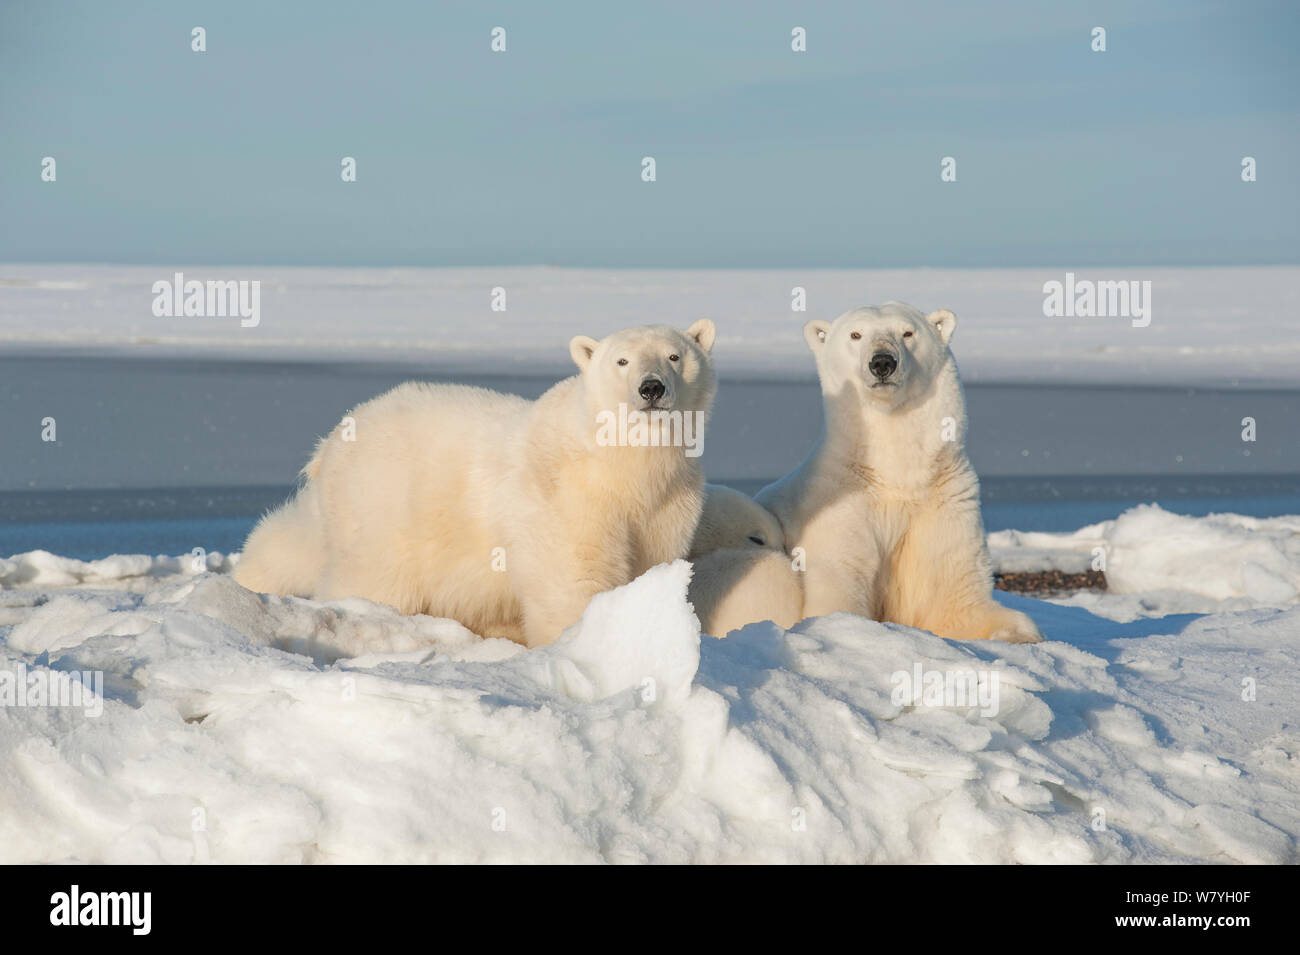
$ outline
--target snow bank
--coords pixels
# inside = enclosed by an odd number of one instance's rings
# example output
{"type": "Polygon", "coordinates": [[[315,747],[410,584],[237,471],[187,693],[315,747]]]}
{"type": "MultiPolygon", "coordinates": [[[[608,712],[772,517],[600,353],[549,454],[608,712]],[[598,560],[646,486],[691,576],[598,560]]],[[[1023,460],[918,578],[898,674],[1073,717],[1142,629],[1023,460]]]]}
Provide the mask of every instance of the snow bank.
{"type": "Polygon", "coordinates": [[[1300,694],[1296,681],[1300,608],[1115,623],[1081,609],[1004,596],[1034,616],[1053,641],[1035,646],[959,643],[845,614],[805,622],[790,631],[759,623],[724,641],[701,636],[685,595],[691,567],[678,561],[597,598],[553,647],[528,652],[506,641],[480,639],[451,621],[399,614],[359,599],[328,604],[250,594],[222,573],[140,578],[149,588],[8,589],[0,635],[0,672],[103,672],[102,715],[54,706],[0,706],[0,862],[1094,862],[1295,862],[1300,820],[1300,694]],[[988,693],[978,699],[944,695],[964,677],[988,693]],[[1246,702],[1242,680],[1253,680],[1258,692],[1246,702]]]}
{"type": "Polygon", "coordinates": [[[1283,608],[1300,602],[1300,515],[1262,519],[1232,514],[1191,517],[1173,514],[1153,504],[1134,507],[1115,519],[1064,534],[1006,531],[989,534],[990,552],[997,572],[1049,569],[1077,572],[1089,569],[1100,554],[1104,559],[1109,595],[1081,595],[1071,601],[1093,607],[1097,612],[1126,619],[1158,613],[1208,612],[1266,606],[1283,608]]]}

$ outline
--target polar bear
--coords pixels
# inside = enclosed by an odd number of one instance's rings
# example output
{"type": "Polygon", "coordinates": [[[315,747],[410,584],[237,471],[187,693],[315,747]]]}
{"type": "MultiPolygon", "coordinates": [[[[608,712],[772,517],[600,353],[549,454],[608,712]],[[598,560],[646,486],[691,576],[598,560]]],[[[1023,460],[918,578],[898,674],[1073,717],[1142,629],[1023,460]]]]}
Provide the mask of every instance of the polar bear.
{"type": "Polygon", "coordinates": [[[806,460],[792,473],[755,496],[782,524],[786,549],[805,560],[803,616],[808,617],[843,611],[920,628],[948,638],[983,638],[1035,643],[1043,637],[1029,617],[992,600],[992,578],[980,511],[978,481],[964,451],[966,417],[963,392],[949,344],[957,320],[946,308],[926,315],[905,303],[889,302],[881,306],[854,308],[831,322],[812,320],[803,331],[816,360],[825,411],[824,433],[806,460]]]}
{"type": "Polygon", "coordinates": [[[453,618],[480,635],[508,637],[531,647],[550,643],[582,614],[592,595],[630,582],[652,566],[686,557],[705,497],[698,455],[716,386],[710,353],[716,335],[713,323],[704,318],[683,332],[663,325],[623,330],[602,340],[577,335],[569,347],[580,374],[559,382],[535,401],[468,386],[409,382],[356,408],[320,444],[304,471],[306,482],[296,498],[266,518],[252,531],[234,574],[249,589],[330,600],[355,595],[391,605],[400,611],[453,618]]]}
{"type": "Polygon", "coordinates": [[[801,578],[783,549],[783,530],[776,518],[747,495],[726,486],[706,484],[706,501],[688,554],[695,566],[688,593],[704,633],[721,637],[752,622],[771,620],[788,629],[800,619],[802,603],[801,578]]]}

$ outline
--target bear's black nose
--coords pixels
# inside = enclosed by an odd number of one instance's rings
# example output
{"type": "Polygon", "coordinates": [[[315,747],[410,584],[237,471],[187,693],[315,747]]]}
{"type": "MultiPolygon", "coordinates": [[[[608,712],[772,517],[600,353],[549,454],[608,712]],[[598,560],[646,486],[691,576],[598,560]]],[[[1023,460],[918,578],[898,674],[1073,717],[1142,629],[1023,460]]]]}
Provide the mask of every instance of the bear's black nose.
{"type": "Polygon", "coordinates": [[[888,352],[878,352],[872,355],[868,365],[870,372],[878,379],[883,380],[889,377],[897,369],[898,363],[894,355],[888,352]]]}
{"type": "Polygon", "coordinates": [[[646,378],[640,384],[638,393],[644,399],[648,401],[654,401],[662,397],[665,393],[665,387],[662,381],[655,378],[646,378]]]}

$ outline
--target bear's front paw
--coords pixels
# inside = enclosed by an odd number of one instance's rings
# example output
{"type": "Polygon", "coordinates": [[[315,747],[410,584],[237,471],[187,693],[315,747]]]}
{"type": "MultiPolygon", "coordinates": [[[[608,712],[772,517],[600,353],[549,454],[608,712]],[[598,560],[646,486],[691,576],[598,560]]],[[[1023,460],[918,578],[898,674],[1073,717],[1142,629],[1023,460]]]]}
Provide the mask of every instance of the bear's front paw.
{"type": "Polygon", "coordinates": [[[1045,638],[1034,622],[1026,614],[1016,611],[1008,611],[1006,617],[1000,622],[1000,626],[989,633],[989,639],[998,640],[1010,643],[1035,643],[1042,642],[1045,638]]]}

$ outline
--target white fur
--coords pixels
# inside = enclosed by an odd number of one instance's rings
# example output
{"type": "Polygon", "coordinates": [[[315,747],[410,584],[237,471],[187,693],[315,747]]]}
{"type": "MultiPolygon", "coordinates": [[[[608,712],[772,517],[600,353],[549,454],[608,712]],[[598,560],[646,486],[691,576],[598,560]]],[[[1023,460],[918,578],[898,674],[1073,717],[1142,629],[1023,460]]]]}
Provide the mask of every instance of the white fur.
{"type": "Polygon", "coordinates": [[[786,628],[800,620],[802,599],[801,582],[783,548],[783,532],[776,518],[748,496],[722,485],[706,485],[707,496],[690,552],[695,568],[688,593],[704,633],[719,637],[752,622],[771,620],[786,628]]]}
{"type": "Polygon", "coordinates": [[[665,326],[630,328],[600,341],[578,335],[569,347],[581,373],[557,384],[534,402],[469,386],[407,383],[351,411],[356,439],[347,442],[342,424],[323,440],[304,472],[307,482],[296,498],[258,524],[246,545],[234,577],[249,589],[330,599],[354,595],[389,604],[402,612],[450,617],[483,636],[504,636],[532,646],[548,643],[579,618],[593,595],[629,582],[653,565],[685,557],[704,501],[699,458],[685,455],[683,447],[602,446],[598,441],[597,413],[646,407],[637,390],[646,376],[658,376],[666,390],[656,407],[708,414],[716,384],[709,354],[715,334],[712,323],[702,319],[684,333],[665,326]]]}
{"type": "Polygon", "coordinates": [[[802,548],[806,557],[803,615],[809,617],[844,611],[917,627],[951,638],[986,638],[1033,643],[1043,638],[1028,616],[1002,607],[992,599],[992,579],[980,512],[978,480],[964,452],[966,420],[963,390],[948,346],[957,318],[945,309],[926,315],[908,305],[894,302],[848,311],[831,323],[813,320],[805,326],[805,336],[815,356],[824,399],[825,425],[822,437],[799,469],[757,494],[757,500],[777,517],[783,527],[786,549],[802,548]],[[899,367],[887,383],[879,383],[868,366],[877,351],[895,354],[899,367]]]}

